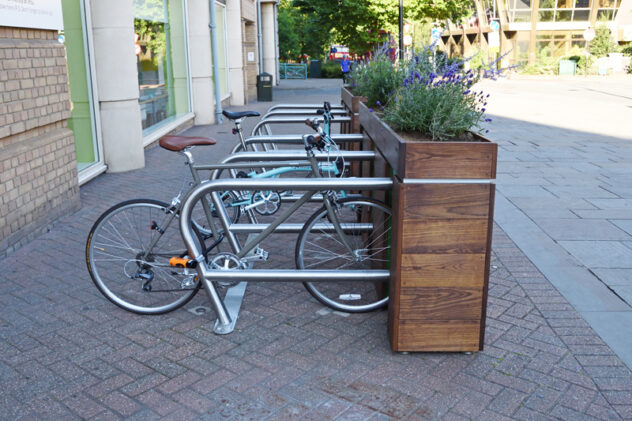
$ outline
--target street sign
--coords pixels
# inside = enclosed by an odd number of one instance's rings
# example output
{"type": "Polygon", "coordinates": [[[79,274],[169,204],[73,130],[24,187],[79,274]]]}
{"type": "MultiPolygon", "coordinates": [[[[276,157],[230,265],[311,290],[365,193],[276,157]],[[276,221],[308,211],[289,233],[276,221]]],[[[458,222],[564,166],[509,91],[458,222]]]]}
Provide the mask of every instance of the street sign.
{"type": "Polygon", "coordinates": [[[500,39],[499,32],[492,32],[488,33],[488,44],[489,48],[495,48],[500,47],[500,39]]]}
{"type": "Polygon", "coordinates": [[[433,42],[440,38],[441,35],[443,31],[441,28],[435,27],[431,30],[431,42],[433,42]]]}
{"type": "Polygon", "coordinates": [[[595,38],[595,31],[593,28],[589,27],[583,32],[583,37],[586,41],[590,42],[591,41],[595,38]]]}
{"type": "Polygon", "coordinates": [[[500,26],[499,22],[496,20],[492,20],[489,25],[493,32],[494,30],[495,32],[499,30],[500,26]]]}

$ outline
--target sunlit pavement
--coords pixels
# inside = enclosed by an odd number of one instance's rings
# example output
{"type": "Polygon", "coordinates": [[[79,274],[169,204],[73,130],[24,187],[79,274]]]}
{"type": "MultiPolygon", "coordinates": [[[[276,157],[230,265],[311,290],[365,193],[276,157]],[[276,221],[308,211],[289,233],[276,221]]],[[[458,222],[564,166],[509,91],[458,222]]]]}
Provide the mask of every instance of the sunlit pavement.
{"type": "MultiPolygon", "coordinates": [[[[0,418],[5,419],[363,419],[465,419],[488,420],[519,419],[632,419],[632,373],[586,321],[593,323],[574,292],[605,283],[581,278],[591,274],[570,244],[604,240],[630,248],[629,237],[556,237],[552,228],[563,222],[542,223],[539,219],[590,220],[578,211],[612,211],[598,200],[630,200],[630,190],[624,190],[630,156],[625,140],[553,127],[543,120],[540,127],[526,121],[526,101],[521,116],[511,114],[496,118],[490,136],[500,142],[498,191],[484,351],[470,355],[454,353],[414,353],[403,355],[391,352],[386,333],[386,312],[348,315],[330,312],[313,300],[300,284],[250,283],[235,332],[220,337],[212,333],[213,312],[198,315],[188,310],[209,304],[203,293],[183,308],[163,316],[138,316],[120,309],[102,297],[91,282],[84,263],[84,244],[89,229],[100,213],[118,201],[140,196],[168,200],[177,192],[187,171],[182,158],[157,147],[146,152],[147,168],[129,173],[102,175],[81,188],[82,210],[61,220],[47,233],[0,262],[0,381],[0,418]],[[593,192],[601,188],[604,196],[580,196],[583,189],[593,192]],[[562,269],[577,271],[565,284],[562,269]],[[537,205],[553,214],[529,214],[537,205]],[[575,191],[587,205],[574,206],[575,191]],[[619,176],[617,192],[607,188],[619,176]],[[526,192],[532,195],[520,205],[518,199],[526,192]],[[595,174],[584,172],[596,165],[595,174]]],[[[275,92],[275,101],[309,103],[339,100],[339,82],[330,80],[286,81],[275,92]]],[[[194,151],[199,162],[219,161],[235,142],[229,122],[219,125],[194,127],[186,133],[217,137],[219,145],[194,151]]],[[[521,81],[505,81],[493,87],[489,110],[500,115],[518,98],[535,100],[534,86],[521,81]]],[[[567,228],[560,233],[626,234],[625,214],[604,220],[614,227],[567,228]]],[[[281,265],[292,261],[293,240],[264,245],[281,265]]],[[[627,306],[615,296],[599,290],[594,304],[627,306]]],[[[272,103],[257,103],[233,109],[267,109],[272,103]]],[[[570,112],[558,107],[560,122],[570,112]]],[[[623,99],[619,110],[626,113],[623,99]]]]}

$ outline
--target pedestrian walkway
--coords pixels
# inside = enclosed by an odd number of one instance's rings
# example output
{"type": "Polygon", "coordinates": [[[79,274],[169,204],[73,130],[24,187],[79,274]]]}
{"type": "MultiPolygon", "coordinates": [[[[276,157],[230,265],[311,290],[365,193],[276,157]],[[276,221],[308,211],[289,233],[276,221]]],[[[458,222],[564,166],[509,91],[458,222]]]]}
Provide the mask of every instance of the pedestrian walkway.
{"type": "Polygon", "coordinates": [[[632,367],[632,135],[630,130],[632,118],[632,76],[608,78],[577,78],[555,79],[538,78],[503,80],[484,84],[485,90],[491,94],[488,110],[495,118],[489,135],[499,143],[499,157],[496,206],[496,220],[522,250],[628,365],[632,367]]]}
{"type": "MultiPolygon", "coordinates": [[[[386,333],[386,312],[347,315],[330,311],[312,299],[300,284],[250,283],[235,332],[221,337],[212,333],[213,312],[200,314],[189,310],[209,304],[203,293],[182,309],[165,315],[148,317],[131,314],[111,304],[94,288],[84,264],[84,246],[87,233],[99,214],[112,204],[128,198],[145,197],[169,200],[180,187],[187,171],[182,158],[156,147],[146,151],[146,168],[131,173],[102,175],[81,188],[82,210],[59,221],[50,231],[0,262],[0,381],[0,418],[13,419],[279,419],[439,419],[462,420],[632,419],[632,373],[565,298],[500,227],[494,229],[485,350],[471,355],[456,353],[413,353],[406,355],[391,352],[386,333]]],[[[339,82],[325,80],[301,85],[300,81],[283,81],[282,89],[275,90],[275,101],[286,102],[339,101],[339,82]]],[[[194,150],[199,162],[219,161],[235,142],[229,121],[221,125],[193,127],[187,133],[217,137],[219,145],[194,150]]],[[[266,109],[272,104],[261,103],[240,108],[266,109]]]]}

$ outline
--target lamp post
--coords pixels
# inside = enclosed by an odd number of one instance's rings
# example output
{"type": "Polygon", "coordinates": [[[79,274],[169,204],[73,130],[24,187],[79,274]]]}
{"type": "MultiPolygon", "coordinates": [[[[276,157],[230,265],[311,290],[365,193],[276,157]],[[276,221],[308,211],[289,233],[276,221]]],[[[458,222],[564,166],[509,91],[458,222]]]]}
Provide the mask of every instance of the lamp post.
{"type": "Polygon", "coordinates": [[[403,31],[403,0],[399,0],[399,59],[402,60],[404,59],[404,52],[403,31]]]}

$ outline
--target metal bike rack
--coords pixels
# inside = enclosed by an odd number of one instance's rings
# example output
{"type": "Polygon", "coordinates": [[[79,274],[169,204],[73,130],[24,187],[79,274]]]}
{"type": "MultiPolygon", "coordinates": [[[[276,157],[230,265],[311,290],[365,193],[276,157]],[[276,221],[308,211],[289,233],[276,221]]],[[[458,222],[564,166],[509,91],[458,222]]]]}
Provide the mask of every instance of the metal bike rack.
{"type": "MultiPolygon", "coordinates": [[[[189,192],[185,198],[181,209],[180,230],[190,256],[198,263],[196,267],[199,278],[203,284],[212,306],[218,317],[214,326],[214,333],[227,334],[234,330],[245,291],[245,282],[249,281],[268,282],[306,282],[333,281],[337,282],[362,281],[376,282],[389,280],[389,270],[337,270],[257,269],[229,270],[209,269],[206,265],[204,256],[196,240],[191,225],[193,208],[203,196],[210,194],[227,238],[235,254],[240,252],[240,246],[234,235],[225,209],[218,192],[234,190],[247,191],[264,189],[271,190],[284,190],[291,189],[305,191],[340,190],[384,190],[392,188],[392,180],[388,178],[348,178],[336,179],[324,178],[316,179],[294,178],[272,179],[240,179],[213,180],[204,182],[189,192]],[[213,281],[240,281],[237,287],[229,289],[226,295],[226,299],[222,300],[213,281]]],[[[282,228],[277,232],[283,232],[282,228]]]]}
{"type": "MultiPolygon", "coordinates": [[[[299,116],[312,117],[320,115],[319,113],[319,109],[282,109],[278,110],[268,111],[261,119],[266,119],[271,117],[280,116],[299,116]]],[[[336,109],[331,111],[332,116],[347,116],[348,114],[346,110],[342,109],[336,109]]]]}
{"type": "MultiPolygon", "coordinates": [[[[267,127],[274,124],[300,124],[305,122],[305,118],[295,117],[286,117],[284,118],[275,118],[263,119],[258,122],[253,129],[251,133],[251,137],[257,135],[264,126],[267,127]]],[[[351,122],[351,117],[344,116],[346,117],[337,117],[330,122],[338,124],[347,123],[351,122]]],[[[318,122],[322,123],[323,119],[321,117],[318,122]]]]}
{"type": "MultiPolygon", "coordinates": [[[[252,136],[245,139],[246,146],[250,145],[263,144],[290,145],[303,145],[303,136],[301,133],[296,135],[266,135],[252,136]]],[[[362,134],[334,134],[330,136],[333,141],[338,144],[343,144],[347,143],[360,142],[364,139],[362,134]]],[[[243,147],[241,143],[237,143],[230,153],[233,154],[241,151],[243,147]]]]}
{"type": "MultiPolygon", "coordinates": [[[[285,104],[277,104],[269,108],[267,112],[283,109],[323,109],[323,104],[285,104]]],[[[340,104],[331,104],[331,109],[334,110],[344,109],[344,106],[340,104]]]]}

